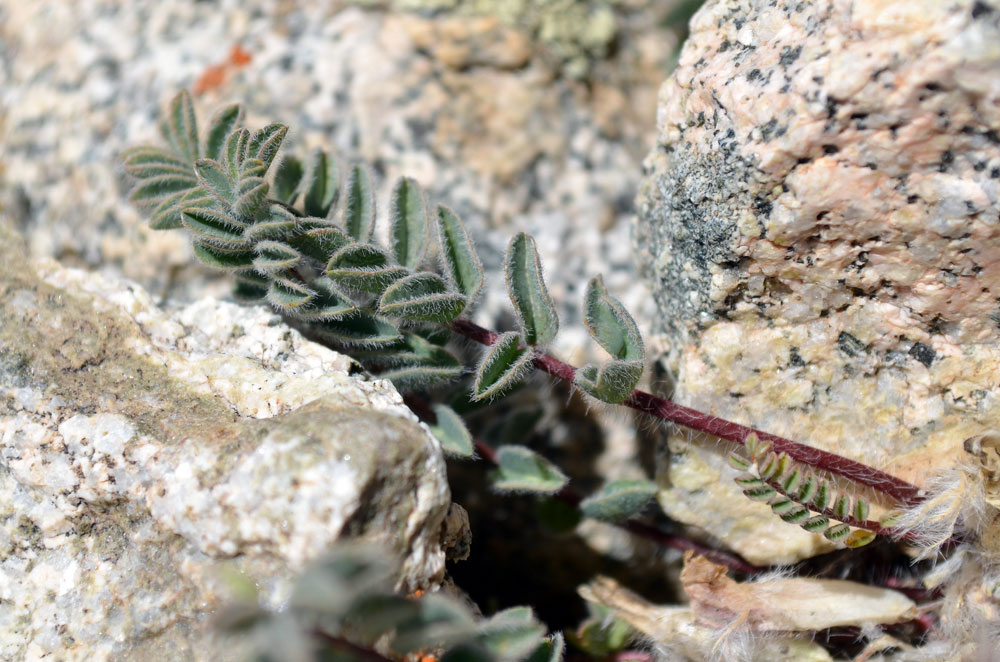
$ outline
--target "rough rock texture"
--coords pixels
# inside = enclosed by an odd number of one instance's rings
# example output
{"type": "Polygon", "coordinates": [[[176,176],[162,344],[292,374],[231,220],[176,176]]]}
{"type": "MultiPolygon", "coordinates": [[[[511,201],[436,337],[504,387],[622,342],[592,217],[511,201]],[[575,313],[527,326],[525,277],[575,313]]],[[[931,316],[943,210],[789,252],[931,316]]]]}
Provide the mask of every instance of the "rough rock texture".
{"type": "MultiPolygon", "coordinates": [[[[454,207],[471,226],[489,268],[498,269],[508,238],[519,229],[536,234],[543,259],[551,266],[552,294],[565,309],[567,331],[575,327],[585,282],[601,271],[609,287],[635,309],[647,298],[635,287],[627,234],[643,158],[653,134],[656,92],[677,40],[657,19],[670,4],[595,0],[524,2],[438,3],[438,12],[365,10],[340,2],[250,2],[195,3],[152,0],[124,3],[0,0],[0,99],[8,110],[0,127],[0,204],[18,221],[34,256],[54,257],[69,266],[102,267],[135,280],[156,296],[187,300],[227,293],[229,278],[196,266],[182,233],[153,233],[125,198],[126,183],[117,162],[124,147],[159,139],[155,126],[165,103],[182,87],[192,88],[203,114],[233,100],[246,103],[251,127],[277,119],[293,127],[286,148],[302,154],[315,145],[331,148],[345,162],[360,159],[372,163],[381,186],[377,201],[384,211],[393,179],[405,173],[418,179],[434,201],[454,207]],[[608,57],[594,60],[585,82],[568,79],[547,55],[543,27],[581,14],[577,7],[615,7],[619,45],[608,57]],[[519,28],[510,11],[517,4],[538,5],[528,28],[519,28]]],[[[482,305],[482,321],[493,325],[507,305],[503,289],[491,286],[482,305]]],[[[558,341],[564,353],[591,346],[583,333],[568,331],[558,341]]],[[[421,1],[399,4],[420,9],[421,1]]]]}
{"type": "Polygon", "coordinates": [[[7,660],[235,660],[240,651],[212,640],[203,622],[226,596],[219,569],[230,563],[260,585],[265,600],[276,605],[287,595],[290,577],[339,538],[364,539],[381,545],[404,558],[399,584],[404,591],[438,582],[444,570],[443,525],[450,498],[440,447],[387,382],[352,377],[348,358],[307,342],[268,311],[205,299],[169,313],[154,306],[147,293],[134,284],[44,262],[27,263],[22,243],[0,224],[0,519],[0,658],[7,660]]]}
{"type": "MultiPolygon", "coordinates": [[[[677,71],[660,91],[657,146],[649,157],[636,234],[637,254],[661,313],[660,324],[669,365],[676,373],[676,397],[686,404],[865,461],[919,484],[961,455],[963,439],[997,425],[1000,358],[1000,265],[996,248],[1000,234],[1000,6],[993,2],[884,0],[769,3],[731,0],[709,2],[696,16],[677,71]]],[[[732,485],[716,441],[674,436],[664,469],[662,503],[670,514],[700,525],[757,562],[789,562],[825,549],[821,539],[775,520],[763,505],[748,503],[732,485]]]]}

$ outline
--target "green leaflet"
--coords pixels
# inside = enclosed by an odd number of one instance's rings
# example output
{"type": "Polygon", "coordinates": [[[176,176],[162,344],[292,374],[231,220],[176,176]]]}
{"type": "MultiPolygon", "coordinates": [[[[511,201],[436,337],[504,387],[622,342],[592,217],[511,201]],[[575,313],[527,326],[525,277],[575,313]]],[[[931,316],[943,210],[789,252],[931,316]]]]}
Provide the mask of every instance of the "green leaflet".
{"type": "Polygon", "coordinates": [[[267,297],[269,302],[276,308],[285,313],[294,314],[298,308],[305,306],[317,296],[315,291],[296,281],[286,278],[275,278],[270,285],[267,297]]]}
{"type": "Polygon", "coordinates": [[[463,311],[466,301],[464,296],[456,292],[450,291],[442,278],[430,272],[422,272],[406,276],[397,280],[386,288],[379,301],[379,312],[383,315],[415,321],[423,321],[445,323],[455,319],[463,311]]]}
{"type": "Polygon", "coordinates": [[[583,390],[592,396],[602,401],[614,404],[621,403],[629,397],[641,378],[644,367],[642,361],[621,361],[613,360],[599,367],[593,366],[587,366],[577,371],[574,376],[574,383],[583,390]]]}
{"type": "Polygon", "coordinates": [[[317,147],[311,155],[302,184],[304,195],[303,202],[305,213],[309,216],[328,218],[337,200],[339,187],[339,172],[335,163],[329,156],[317,147]]]}
{"type": "Polygon", "coordinates": [[[298,221],[296,231],[301,233],[288,239],[288,243],[300,251],[305,255],[324,264],[328,262],[333,254],[349,244],[353,243],[351,238],[338,227],[330,225],[324,219],[305,218],[298,221]]]}
{"type": "Polygon", "coordinates": [[[288,131],[288,127],[280,123],[270,123],[253,134],[248,142],[245,155],[246,159],[258,159],[263,162],[266,170],[272,163],[288,131]]]}
{"type": "Polygon", "coordinates": [[[183,90],[170,101],[167,117],[160,124],[160,131],[166,139],[188,163],[193,163],[199,156],[199,148],[197,124],[192,100],[188,90],[183,90]]]}
{"type": "Polygon", "coordinates": [[[834,516],[838,519],[842,520],[848,517],[850,513],[850,497],[845,494],[840,494],[834,501],[832,509],[834,516]]]}
{"type": "Polygon", "coordinates": [[[226,140],[241,122],[243,117],[243,109],[238,103],[222,109],[215,114],[209,124],[208,132],[206,132],[204,149],[203,153],[205,157],[222,163],[225,157],[225,148],[226,140]]]}
{"type": "Polygon", "coordinates": [[[842,523],[828,528],[824,533],[824,537],[831,541],[835,542],[843,540],[850,534],[851,529],[849,525],[842,523]]]}
{"type": "Polygon", "coordinates": [[[445,453],[460,457],[471,457],[474,452],[472,437],[461,418],[454,410],[444,404],[436,404],[433,408],[436,418],[436,423],[430,426],[432,432],[440,443],[445,453]]]}
{"type": "Polygon", "coordinates": [[[254,251],[250,249],[227,249],[194,240],[193,245],[193,251],[196,257],[203,263],[213,268],[225,270],[243,270],[253,268],[255,255],[254,251]]]}
{"type": "Polygon", "coordinates": [[[599,491],[581,502],[580,508],[585,516],[605,521],[614,522],[623,521],[639,513],[652,498],[656,494],[657,488],[654,483],[644,480],[616,480],[608,483],[599,491]]]}
{"type": "Polygon", "coordinates": [[[845,546],[849,548],[856,548],[864,546],[872,542],[877,537],[875,533],[864,529],[854,529],[844,540],[845,546]]]}
{"type": "Polygon", "coordinates": [[[644,361],[645,357],[644,345],[636,323],[632,317],[618,300],[608,294],[601,277],[597,276],[589,282],[585,295],[584,323],[590,334],[614,359],[626,361],[644,361]]]}
{"type": "Polygon", "coordinates": [[[357,165],[352,168],[348,178],[346,190],[346,202],[343,217],[343,226],[347,233],[359,242],[369,242],[374,231],[375,223],[375,203],[369,174],[367,168],[357,165]]]}
{"type": "Polygon", "coordinates": [[[301,255],[293,248],[285,243],[274,241],[259,241],[254,248],[258,256],[253,261],[253,267],[258,271],[265,274],[275,274],[296,267],[301,260],[301,255]]]}
{"type": "Polygon", "coordinates": [[[440,594],[426,594],[418,603],[420,610],[412,618],[397,625],[396,634],[392,641],[392,649],[399,653],[405,653],[432,647],[447,646],[466,640],[474,633],[476,628],[475,621],[465,607],[440,594]]]}
{"type": "Polygon", "coordinates": [[[237,196],[234,187],[234,180],[221,164],[211,159],[198,159],[194,165],[194,169],[200,183],[205,190],[226,205],[232,205],[237,196]]]}
{"type": "Polygon", "coordinates": [[[511,241],[508,247],[505,264],[505,271],[508,293],[518,318],[524,342],[528,345],[534,346],[551,342],[556,336],[558,329],[558,316],[553,302],[547,291],[543,280],[541,267],[534,239],[525,233],[519,233],[511,241]]]}
{"type": "Polygon", "coordinates": [[[285,156],[277,166],[274,176],[272,190],[274,197],[278,200],[287,204],[293,204],[299,193],[304,171],[301,161],[295,157],[285,156]]]}
{"type": "Polygon", "coordinates": [[[177,193],[184,193],[197,186],[198,182],[187,174],[163,174],[146,179],[133,189],[129,197],[135,203],[158,202],[177,193]]]}
{"type": "Polygon", "coordinates": [[[326,274],[340,286],[354,290],[380,294],[393,282],[407,275],[407,269],[389,264],[387,256],[383,250],[370,244],[356,243],[343,247],[332,256],[326,266],[326,274]]]}
{"type": "Polygon", "coordinates": [[[236,281],[233,288],[233,295],[236,300],[249,303],[258,303],[266,300],[270,284],[268,280],[254,271],[242,271],[236,273],[236,281]]]}
{"type": "Polygon", "coordinates": [[[531,348],[520,346],[520,338],[515,332],[508,332],[499,336],[492,346],[488,348],[477,369],[472,396],[474,400],[492,399],[501,395],[519,382],[530,368],[533,355],[531,348]]]}
{"type": "Polygon", "coordinates": [[[185,209],[213,209],[216,204],[215,199],[207,196],[201,187],[196,187],[187,191],[179,192],[164,200],[152,212],[150,218],[150,228],[155,230],[178,229],[182,227],[181,212],[185,209]]]}
{"type": "Polygon", "coordinates": [[[279,205],[271,205],[267,212],[267,218],[258,218],[255,223],[249,226],[244,233],[247,239],[252,241],[273,240],[291,242],[300,229],[300,221],[293,215],[279,205]]]}
{"type": "Polygon", "coordinates": [[[144,146],[127,150],[122,154],[124,169],[128,174],[138,179],[147,179],[161,175],[184,175],[190,178],[195,179],[190,163],[187,163],[161,148],[150,146],[144,146]]]}
{"type": "Polygon", "coordinates": [[[542,643],[546,632],[545,627],[536,621],[530,607],[513,607],[500,612],[479,625],[476,635],[477,642],[497,660],[514,662],[522,660],[542,643]]]}
{"type": "Polygon", "coordinates": [[[527,658],[525,662],[562,662],[565,648],[565,641],[561,633],[556,633],[546,638],[531,655],[527,658]]]}
{"type": "Polygon", "coordinates": [[[397,263],[411,269],[417,269],[426,251],[428,239],[428,220],[425,200],[422,190],[415,180],[405,177],[398,181],[391,194],[390,212],[392,253],[397,263]]]}
{"type": "Polygon", "coordinates": [[[749,460],[736,452],[730,452],[727,458],[730,465],[731,466],[739,471],[748,471],[752,465],[749,460]]]}
{"type": "Polygon", "coordinates": [[[408,333],[403,335],[402,340],[394,344],[369,353],[367,362],[389,366],[378,373],[379,377],[391,380],[399,390],[412,390],[431,387],[441,383],[454,380],[462,374],[463,367],[460,361],[446,349],[431,343],[415,334],[408,333]]]}
{"type": "Polygon", "coordinates": [[[471,239],[461,219],[449,208],[439,205],[436,213],[438,238],[440,243],[442,264],[445,275],[454,288],[466,296],[469,302],[474,300],[483,284],[483,269],[471,239]]]}
{"type": "Polygon", "coordinates": [[[233,203],[233,209],[238,217],[250,220],[254,218],[266,202],[269,186],[263,178],[258,176],[251,176],[240,179],[236,192],[236,197],[233,203]]]}
{"type": "Polygon", "coordinates": [[[401,595],[377,593],[372,595],[363,596],[351,603],[347,610],[346,619],[349,623],[348,628],[357,639],[370,646],[380,637],[392,631],[401,624],[413,620],[419,613],[420,608],[418,603],[401,595]]]}
{"type": "Polygon", "coordinates": [[[501,447],[497,452],[498,468],[493,479],[493,484],[497,489],[523,492],[546,493],[556,492],[566,485],[568,478],[552,463],[526,447],[509,445],[501,447]]]}
{"type": "Polygon", "coordinates": [[[125,171],[138,178],[146,178],[159,173],[145,174],[145,168],[151,166],[164,166],[176,169],[183,169],[193,176],[191,169],[191,163],[186,162],[167,150],[160,147],[144,145],[128,149],[122,153],[122,160],[125,171]]]}
{"type": "Polygon", "coordinates": [[[202,208],[186,208],[181,213],[181,222],[198,240],[225,248],[236,249],[249,247],[250,243],[243,236],[242,224],[231,217],[218,211],[202,208]]]}
{"type": "Polygon", "coordinates": [[[304,306],[297,309],[296,316],[305,320],[316,321],[340,319],[355,312],[357,308],[351,300],[339,290],[329,278],[325,277],[314,278],[310,283],[310,287],[316,291],[317,296],[304,306]]]}
{"type": "Polygon", "coordinates": [[[390,323],[366,312],[360,310],[338,319],[326,320],[317,324],[314,328],[318,335],[341,343],[373,347],[379,346],[390,345],[400,340],[401,336],[397,328],[390,323]]]}
{"type": "Polygon", "coordinates": [[[224,167],[231,181],[237,181],[241,174],[246,145],[249,141],[250,133],[246,128],[236,128],[227,137],[223,148],[224,154],[224,158],[220,162],[224,167]]]}

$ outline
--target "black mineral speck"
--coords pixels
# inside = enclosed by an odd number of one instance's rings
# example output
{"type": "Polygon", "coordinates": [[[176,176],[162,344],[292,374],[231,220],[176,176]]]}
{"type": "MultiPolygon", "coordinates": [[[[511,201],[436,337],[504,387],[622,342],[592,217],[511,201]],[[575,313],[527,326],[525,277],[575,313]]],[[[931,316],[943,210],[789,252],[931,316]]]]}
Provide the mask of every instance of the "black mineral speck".
{"type": "Polygon", "coordinates": [[[864,352],[866,348],[866,345],[852,335],[846,332],[841,332],[838,338],[838,347],[844,352],[850,356],[854,357],[864,352]]]}
{"type": "Polygon", "coordinates": [[[829,144],[825,144],[821,147],[824,154],[835,154],[839,152],[839,148],[835,145],[829,144]]]}
{"type": "Polygon", "coordinates": [[[802,50],[802,46],[800,46],[793,48],[787,46],[783,48],[779,61],[782,66],[786,66],[796,61],[800,55],[802,50]]]}
{"type": "Polygon", "coordinates": [[[910,349],[909,354],[924,365],[929,367],[933,361],[936,355],[935,349],[917,341],[910,349]]]}
{"type": "Polygon", "coordinates": [[[986,2],[978,1],[974,3],[972,10],[972,15],[973,19],[977,19],[983,16],[993,13],[996,10],[985,3],[986,2]]]}
{"type": "Polygon", "coordinates": [[[754,210],[759,214],[763,216],[767,216],[771,213],[773,205],[771,201],[761,197],[757,197],[754,202],[754,210]]]}
{"type": "Polygon", "coordinates": [[[798,352],[798,347],[792,347],[790,352],[789,359],[789,365],[796,367],[801,367],[805,366],[805,361],[798,352]]]}

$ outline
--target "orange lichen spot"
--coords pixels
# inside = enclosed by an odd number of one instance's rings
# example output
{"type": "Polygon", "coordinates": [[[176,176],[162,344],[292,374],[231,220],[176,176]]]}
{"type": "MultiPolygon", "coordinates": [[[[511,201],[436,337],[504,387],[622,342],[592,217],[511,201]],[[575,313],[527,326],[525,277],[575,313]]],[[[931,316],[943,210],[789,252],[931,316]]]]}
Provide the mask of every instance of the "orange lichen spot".
{"type": "Polygon", "coordinates": [[[232,73],[245,66],[252,60],[251,54],[236,43],[231,50],[226,60],[219,64],[209,66],[198,79],[193,86],[194,93],[201,94],[218,88],[224,85],[232,73]]]}
{"type": "Polygon", "coordinates": [[[244,66],[250,62],[252,58],[250,53],[242,48],[239,44],[235,44],[230,53],[229,59],[234,67],[240,67],[244,66]]]}

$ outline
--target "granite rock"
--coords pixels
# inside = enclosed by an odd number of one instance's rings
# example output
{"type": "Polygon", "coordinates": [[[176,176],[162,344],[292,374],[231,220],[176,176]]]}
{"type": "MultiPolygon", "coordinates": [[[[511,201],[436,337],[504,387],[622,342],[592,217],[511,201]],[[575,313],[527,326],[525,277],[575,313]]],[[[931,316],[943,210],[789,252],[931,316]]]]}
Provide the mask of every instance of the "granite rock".
{"type": "Polygon", "coordinates": [[[443,578],[445,537],[462,540],[462,534],[444,526],[450,498],[441,448],[388,382],[355,376],[350,359],[307,341],[269,311],[205,299],[171,310],[159,309],[144,290],[130,282],[24,258],[22,242],[0,225],[0,538],[0,658],[7,660],[239,660],[240,648],[215,639],[205,622],[226,598],[223,568],[233,566],[259,585],[264,603],[277,608],[287,596],[294,574],[338,540],[353,539],[379,545],[402,559],[398,589],[432,588],[443,578]]]}
{"type": "MultiPolygon", "coordinates": [[[[660,311],[657,344],[676,379],[674,397],[687,405],[864,461],[922,486],[936,470],[962,460],[962,440],[996,426],[1000,413],[995,375],[1000,367],[1000,263],[997,259],[1000,204],[1000,7],[993,2],[828,1],[811,3],[720,0],[707,3],[695,17],[677,69],[660,91],[657,144],[649,156],[635,235],[636,255],[660,311]]],[[[763,505],[747,503],[733,484],[718,440],[674,434],[663,459],[661,503],[669,514],[703,527],[754,562],[790,562],[828,549],[821,538],[780,523],[763,505]]]]}

